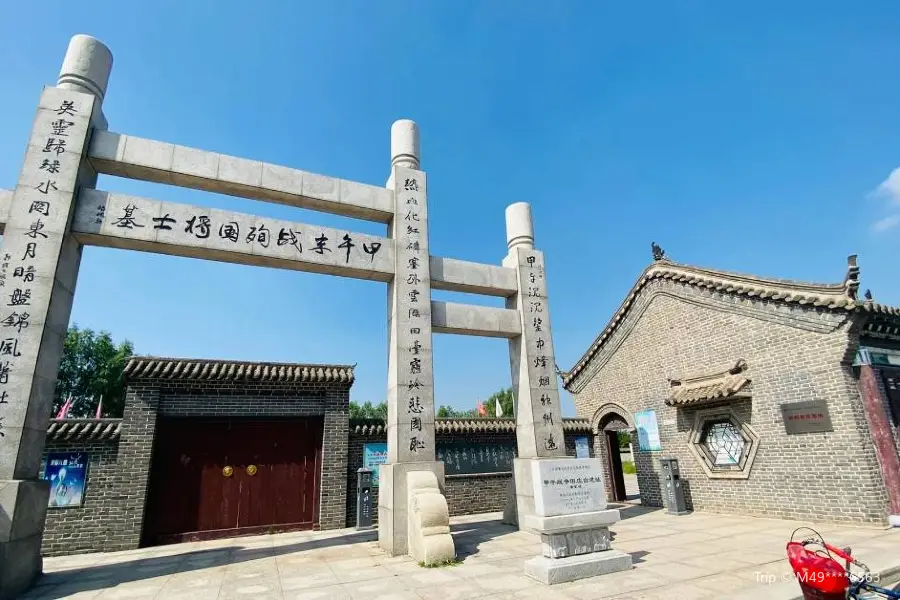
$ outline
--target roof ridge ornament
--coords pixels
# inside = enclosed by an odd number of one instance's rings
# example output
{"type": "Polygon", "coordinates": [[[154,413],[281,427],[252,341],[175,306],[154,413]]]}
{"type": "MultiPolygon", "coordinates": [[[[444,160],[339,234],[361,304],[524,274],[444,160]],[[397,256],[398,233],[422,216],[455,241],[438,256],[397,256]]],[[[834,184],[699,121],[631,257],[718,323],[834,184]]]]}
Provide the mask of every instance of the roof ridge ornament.
{"type": "Polygon", "coordinates": [[[651,242],[651,249],[654,262],[655,261],[659,261],[668,259],[665,252],[656,242],[651,242]]]}
{"type": "Polygon", "coordinates": [[[854,254],[848,256],[847,260],[848,264],[847,272],[844,281],[844,287],[847,294],[851,299],[856,300],[858,295],[858,291],[860,284],[859,278],[860,276],[860,270],[858,266],[858,256],[854,254]]]}

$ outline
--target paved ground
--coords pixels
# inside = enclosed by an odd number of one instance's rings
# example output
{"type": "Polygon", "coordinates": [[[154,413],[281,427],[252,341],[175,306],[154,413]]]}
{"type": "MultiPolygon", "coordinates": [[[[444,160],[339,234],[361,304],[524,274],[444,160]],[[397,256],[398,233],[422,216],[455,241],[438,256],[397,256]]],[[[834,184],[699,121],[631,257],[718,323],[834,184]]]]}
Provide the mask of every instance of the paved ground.
{"type": "Polygon", "coordinates": [[[624,474],[624,480],[626,491],[626,498],[629,504],[641,504],[640,493],[636,474],[624,474]]]}
{"type": "MultiPolygon", "coordinates": [[[[642,507],[625,507],[622,521],[614,525],[614,547],[633,554],[634,570],[549,588],[523,576],[523,561],[539,552],[538,538],[500,524],[498,513],[453,519],[454,536],[462,564],[424,570],[405,557],[387,557],[378,549],[375,532],[305,532],[167,546],[116,553],[82,555],[45,559],[45,574],[26,598],[85,598],[237,599],[394,599],[429,600],[538,598],[542,600],[608,598],[626,599],[665,598],[684,600],[707,598],[793,598],[799,591],[794,582],[782,582],[791,575],[784,557],[784,545],[798,522],[722,516],[702,512],[678,517],[642,507]]],[[[861,559],[877,570],[900,564],[900,531],[822,526],[817,529],[834,545],[850,545],[861,559]]]]}

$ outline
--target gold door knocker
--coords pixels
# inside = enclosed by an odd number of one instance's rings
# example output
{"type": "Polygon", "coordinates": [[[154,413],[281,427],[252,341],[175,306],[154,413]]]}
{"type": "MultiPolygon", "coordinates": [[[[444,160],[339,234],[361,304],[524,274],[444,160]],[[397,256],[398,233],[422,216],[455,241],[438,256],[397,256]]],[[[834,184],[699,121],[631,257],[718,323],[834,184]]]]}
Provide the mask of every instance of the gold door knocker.
{"type": "Polygon", "coordinates": [[[231,477],[233,473],[233,468],[230,466],[225,466],[222,471],[223,476],[227,477],[231,477]]]}
{"type": "Polygon", "coordinates": [[[251,464],[246,469],[248,475],[252,476],[256,474],[257,472],[257,468],[256,466],[251,464]]]}

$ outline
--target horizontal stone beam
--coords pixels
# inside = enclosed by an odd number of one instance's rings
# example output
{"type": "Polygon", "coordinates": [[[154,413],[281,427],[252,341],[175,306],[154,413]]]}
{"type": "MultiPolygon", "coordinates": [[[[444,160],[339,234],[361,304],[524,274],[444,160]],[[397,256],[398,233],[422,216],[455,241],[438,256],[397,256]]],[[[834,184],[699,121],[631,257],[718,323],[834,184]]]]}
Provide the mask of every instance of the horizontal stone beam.
{"type": "Polygon", "coordinates": [[[519,336],[521,332],[520,321],[517,311],[509,309],[436,301],[431,301],[432,332],[488,337],[511,338],[519,336]]]}
{"type": "Polygon", "coordinates": [[[82,244],[144,251],[242,264],[290,269],[387,282],[394,277],[394,245],[392,239],[214,209],[171,203],[85,188],[80,193],[72,225],[73,235],[82,244]]]}
{"type": "Polygon", "coordinates": [[[473,293],[492,296],[507,297],[517,293],[516,271],[513,269],[453,259],[430,256],[430,270],[433,289],[473,293]]]}
{"type": "MultiPolygon", "coordinates": [[[[516,274],[514,269],[435,256],[430,256],[431,281],[432,289],[461,292],[500,297],[507,297],[517,292],[516,274]]],[[[113,236],[107,235],[102,240],[97,231],[79,231],[78,238],[85,244],[102,246],[127,248],[187,256],[197,256],[196,246],[185,247],[179,252],[172,252],[168,250],[147,248],[146,240],[128,234],[128,229],[123,227],[126,232],[116,231],[113,236]],[[140,248],[133,246],[135,241],[144,247],[140,248]],[[131,240],[121,242],[115,240],[131,240]]],[[[13,194],[12,190],[0,189],[0,235],[2,235],[9,212],[13,194]]],[[[104,194],[104,203],[109,196],[125,198],[120,194],[112,194],[89,189],[82,191],[78,207],[88,198],[99,199],[98,194],[104,194]]],[[[96,229],[97,225],[95,217],[84,224],[96,229]]],[[[208,213],[214,209],[195,208],[198,214],[208,213]]],[[[393,244],[388,238],[373,238],[384,244],[393,244]]],[[[244,260],[239,261],[229,259],[225,262],[240,262],[244,264],[256,264],[252,261],[244,260]]],[[[385,275],[381,275],[373,279],[386,280],[385,275]]],[[[246,220],[255,218],[248,215],[242,215],[246,220]]],[[[225,211],[215,211],[224,214],[233,214],[225,211]]],[[[135,198],[149,202],[159,201],[135,198]]],[[[188,208],[186,205],[173,205],[188,208]]],[[[272,234],[278,236],[278,230],[272,234]]]]}
{"type": "Polygon", "coordinates": [[[394,214],[393,191],[386,188],[310,173],[295,169],[117,133],[95,130],[89,146],[89,159],[98,173],[140,180],[174,185],[234,196],[272,202],[335,214],[386,223],[392,219],[394,214]]]}

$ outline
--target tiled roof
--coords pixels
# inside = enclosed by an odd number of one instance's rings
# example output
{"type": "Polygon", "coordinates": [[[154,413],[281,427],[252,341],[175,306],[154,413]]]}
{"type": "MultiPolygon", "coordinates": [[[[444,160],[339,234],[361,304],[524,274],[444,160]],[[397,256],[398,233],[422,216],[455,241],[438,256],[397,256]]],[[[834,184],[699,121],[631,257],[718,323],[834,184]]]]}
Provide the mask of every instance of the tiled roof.
{"type": "Polygon", "coordinates": [[[47,439],[54,441],[109,441],[117,439],[121,433],[122,419],[104,418],[106,419],[53,419],[48,423],[47,439]]]}
{"type": "Polygon", "coordinates": [[[751,382],[746,373],[747,366],[745,361],[739,360],[733,368],[723,372],[679,380],[670,380],[671,391],[670,395],[664,402],[669,406],[689,406],[714,401],[732,399],[744,396],[740,393],[751,382]]]}
{"type": "MultiPolygon", "coordinates": [[[[516,424],[514,419],[471,418],[473,419],[436,419],[435,424],[436,433],[444,434],[453,433],[469,433],[494,432],[511,433],[515,432],[516,424]]],[[[385,434],[385,422],[380,420],[361,420],[351,422],[350,427],[351,433],[371,436],[385,434]]],[[[591,429],[590,422],[584,419],[570,419],[563,419],[563,431],[571,433],[589,433],[591,429]]]]}
{"type": "Polygon", "coordinates": [[[282,363],[155,357],[142,357],[132,357],[125,367],[124,374],[129,379],[205,380],[254,380],[288,382],[337,382],[352,383],[354,379],[354,366],[340,365],[289,364],[282,363]]]}
{"type": "Polygon", "coordinates": [[[896,307],[870,301],[866,301],[860,305],[860,309],[873,315],[877,315],[900,316],[900,307],[896,307]]]}
{"type": "Polygon", "coordinates": [[[859,286],[859,270],[855,255],[848,257],[848,270],[843,282],[835,284],[809,283],[783,279],[767,278],[725,271],[719,271],[675,263],[666,258],[656,260],[646,268],[606,326],[584,354],[568,372],[561,373],[564,385],[568,390],[597,353],[622,323],[638,297],[648,284],[656,280],[670,281],[753,299],[765,299],[811,307],[849,311],[865,311],[876,314],[900,316],[900,308],[857,300],[857,293],[859,286]]]}

